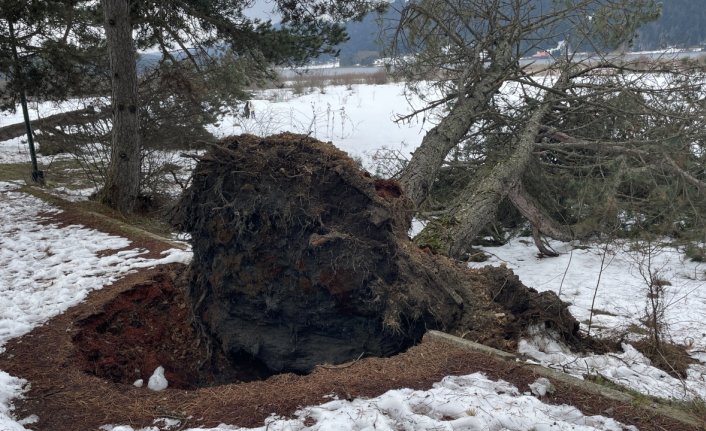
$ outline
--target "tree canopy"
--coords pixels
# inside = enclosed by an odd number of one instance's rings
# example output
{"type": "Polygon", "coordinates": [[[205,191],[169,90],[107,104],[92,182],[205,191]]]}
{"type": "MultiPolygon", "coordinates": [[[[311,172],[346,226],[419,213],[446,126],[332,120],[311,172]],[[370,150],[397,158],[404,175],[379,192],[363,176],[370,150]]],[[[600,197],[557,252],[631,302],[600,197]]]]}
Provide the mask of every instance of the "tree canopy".
{"type": "Polygon", "coordinates": [[[423,0],[408,3],[402,11],[392,47],[393,52],[410,52],[414,55],[395,55],[397,71],[426,105],[412,114],[425,116],[435,123],[398,177],[410,197],[432,222],[418,240],[457,257],[463,256],[479,233],[490,226],[523,219],[529,223],[541,252],[551,254],[541,241],[541,234],[565,240],[609,232],[627,234],[638,225],[671,234],[678,233],[678,226],[702,227],[704,185],[703,152],[699,130],[703,129],[704,108],[697,90],[704,85],[704,70],[697,64],[664,60],[629,62],[606,53],[631,41],[639,27],[657,16],[660,6],[649,0],[612,1],[604,0],[567,1],[423,0]],[[520,60],[549,42],[564,41],[564,47],[542,62],[520,60]],[[582,46],[593,46],[595,54],[588,58],[575,51],[582,46]]]}

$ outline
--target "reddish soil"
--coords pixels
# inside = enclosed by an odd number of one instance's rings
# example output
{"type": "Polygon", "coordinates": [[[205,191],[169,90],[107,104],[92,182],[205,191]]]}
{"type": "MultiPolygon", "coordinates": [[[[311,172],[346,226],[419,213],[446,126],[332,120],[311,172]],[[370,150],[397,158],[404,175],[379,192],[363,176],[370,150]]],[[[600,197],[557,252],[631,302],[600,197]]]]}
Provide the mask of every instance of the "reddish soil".
{"type": "Polygon", "coordinates": [[[172,278],[176,273],[158,273],[154,279],[146,283],[140,283],[120,294],[104,306],[102,311],[76,321],[77,331],[73,338],[76,347],[75,364],[83,371],[109,380],[116,383],[131,384],[137,379],[143,379],[145,383],[155,369],[160,365],[164,366],[167,378],[173,388],[190,389],[198,386],[198,369],[203,360],[204,353],[197,343],[192,328],[188,325],[189,317],[181,290],[176,289],[172,278]]]}
{"type": "MultiPolygon", "coordinates": [[[[427,389],[445,376],[482,372],[492,378],[508,381],[524,391],[538,376],[520,365],[478,353],[469,352],[438,341],[425,341],[405,352],[389,358],[364,358],[344,368],[318,367],[308,375],[281,374],[257,381],[208,386],[208,377],[199,373],[199,363],[203,353],[188,320],[178,275],[184,268],[179,265],[169,265],[129,275],[112,285],[93,292],[85,301],[22,337],[10,341],[0,356],[0,369],[30,382],[31,386],[23,399],[16,401],[14,414],[21,418],[35,413],[40,421],[25,427],[36,430],[94,430],[105,424],[127,424],[137,428],[152,425],[153,419],[166,417],[181,418],[183,427],[211,427],[223,423],[245,426],[261,426],[264,420],[273,413],[287,417],[302,406],[322,403],[331,394],[344,398],[373,397],[395,388],[427,389]],[[131,385],[135,377],[147,378],[156,364],[164,365],[172,387],[159,393],[131,385]]],[[[553,382],[557,391],[542,400],[549,403],[575,405],[587,415],[604,414],[643,430],[699,430],[654,414],[649,408],[607,400],[559,382],[553,382]]],[[[79,221],[92,227],[90,217],[79,221]]]]}

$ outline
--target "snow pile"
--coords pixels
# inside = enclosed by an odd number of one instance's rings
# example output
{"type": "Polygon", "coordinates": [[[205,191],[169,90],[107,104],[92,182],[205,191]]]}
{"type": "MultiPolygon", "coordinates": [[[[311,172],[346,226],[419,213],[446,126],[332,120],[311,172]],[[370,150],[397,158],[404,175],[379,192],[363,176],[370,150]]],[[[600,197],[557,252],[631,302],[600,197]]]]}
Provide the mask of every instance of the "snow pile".
{"type": "Polygon", "coordinates": [[[555,392],[555,389],[549,380],[543,377],[539,377],[534,383],[529,384],[529,388],[534,395],[541,397],[545,396],[547,393],[551,394],[555,392]]]}
{"type": "MultiPolygon", "coordinates": [[[[612,419],[601,416],[586,416],[574,407],[563,405],[558,406],[545,404],[535,397],[522,393],[514,386],[506,382],[490,380],[480,373],[463,376],[447,377],[427,391],[407,389],[391,390],[380,396],[372,399],[334,400],[318,406],[304,408],[296,412],[292,420],[274,416],[267,420],[264,426],[249,430],[256,431],[361,430],[393,431],[401,429],[410,430],[465,430],[474,431],[526,430],[549,431],[570,430],[574,431],[603,430],[620,431],[637,429],[631,426],[625,426],[612,419]]],[[[222,425],[210,431],[245,431],[250,429],[222,425]]],[[[135,431],[131,427],[121,426],[105,427],[106,431],[135,431]]],[[[151,427],[141,431],[157,429],[151,427]]]]}
{"type": "Polygon", "coordinates": [[[160,391],[165,390],[168,386],[168,382],[164,374],[164,369],[162,366],[158,366],[154,371],[152,375],[148,381],[148,389],[155,391],[160,391]]]}

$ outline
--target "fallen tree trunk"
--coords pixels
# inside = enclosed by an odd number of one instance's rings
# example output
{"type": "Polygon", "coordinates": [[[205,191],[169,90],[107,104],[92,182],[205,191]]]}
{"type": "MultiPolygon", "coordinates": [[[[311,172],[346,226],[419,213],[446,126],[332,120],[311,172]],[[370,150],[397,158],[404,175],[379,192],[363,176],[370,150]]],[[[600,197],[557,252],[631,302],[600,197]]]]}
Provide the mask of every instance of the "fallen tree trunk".
{"type": "Polygon", "coordinates": [[[525,189],[522,183],[518,182],[515,186],[509,189],[508,196],[513,205],[536,229],[540,233],[548,236],[554,239],[567,242],[576,238],[572,232],[571,227],[560,223],[553,219],[537,201],[525,189]]]}
{"type": "Polygon", "coordinates": [[[420,145],[414,152],[412,157],[401,173],[400,180],[406,195],[414,204],[415,208],[419,208],[427,198],[449,153],[459,144],[480,115],[487,110],[489,102],[499,90],[504,80],[502,79],[507,73],[507,68],[512,65],[512,56],[510,50],[507,46],[504,51],[498,53],[498,63],[489,68],[478,81],[460,87],[460,94],[453,103],[448,114],[442,118],[438,124],[426,133],[420,145]]]}
{"type": "Polygon", "coordinates": [[[358,169],[351,159],[331,145],[304,136],[285,134],[263,139],[247,135],[225,139],[200,158],[191,183],[177,207],[174,219],[178,227],[191,234],[194,255],[190,268],[189,296],[194,319],[205,341],[210,344],[214,361],[221,355],[231,362],[248,361],[259,363],[273,371],[307,372],[317,364],[346,362],[364,355],[386,356],[397,353],[416,343],[427,329],[447,331],[500,348],[514,348],[514,342],[526,325],[541,324],[556,329],[565,340],[576,342],[578,325],[556,295],[528,290],[508,268],[467,269],[463,264],[419,249],[407,236],[413,206],[394,181],[374,179],[358,169]]]}
{"type": "MultiPolygon", "coordinates": [[[[35,132],[40,131],[48,131],[57,127],[64,126],[73,126],[89,124],[98,120],[108,118],[110,113],[102,111],[96,111],[92,106],[87,108],[56,114],[43,118],[32,121],[32,127],[35,132]]],[[[26,130],[24,122],[23,122],[0,127],[0,141],[4,141],[16,138],[24,135],[26,130]]]]}
{"type": "Polygon", "coordinates": [[[532,200],[521,192],[522,178],[533,156],[536,140],[543,127],[543,119],[561,96],[567,80],[567,75],[561,75],[552,88],[547,90],[543,100],[528,117],[520,133],[511,141],[512,147],[509,156],[495,161],[488,173],[477,182],[472,182],[462,191],[450,213],[450,219],[454,221],[447,227],[442,227],[441,232],[432,234],[438,237],[436,242],[440,245],[440,251],[452,257],[461,258],[470,249],[472,240],[478,235],[480,231],[492,221],[501,202],[510,195],[512,202],[524,216],[530,216],[535,228],[541,231],[552,229],[552,233],[560,233],[565,239],[568,235],[566,230],[550,223],[549,217],[541,217],[542,213],[532,200]]]}
{"type": "Polygon", "coordinates": [[[534,141],[539,129],[542,119],[549,109],[549,104],[545,103],[536,109],[527,122],[521,134],[514,142],[514,148],[508,158],[499,161],[492,169],[489,174],[481,179],[479,183],[469,185],[459,199],[459,203],[453,214],[457,222],[449,228],[446,241],[447,247],[445,251],[449,256],[460,257],[470,248],[471,240],[494,218],[500,202],[507,197],[508,193],[520,183],[534,151],[534,141]]]}

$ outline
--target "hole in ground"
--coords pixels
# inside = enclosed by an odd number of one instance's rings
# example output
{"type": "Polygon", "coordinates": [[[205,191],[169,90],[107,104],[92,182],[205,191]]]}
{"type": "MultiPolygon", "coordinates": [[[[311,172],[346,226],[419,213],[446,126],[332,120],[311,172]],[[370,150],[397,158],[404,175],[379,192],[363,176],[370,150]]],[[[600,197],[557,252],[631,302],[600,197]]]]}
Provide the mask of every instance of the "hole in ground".
{"type": "Polygon", "coordinates": [[[186,389],[263,379],[273,374],[260,362],[244,355],[224,366],[225,360],[218,364],[204,362],[207,356],[206,345],[200,340],[191,324],[190,312],[185,299],[184,289],[179,286],[180,280],[175,272],[165,272],[157,275],[153,280],[136,285],[118,295],[99,312],[77,321],[78,330],[74,338],[76,363],[83,371],[116,383],[131,384],[142,378],[146,384],[155,369],[160,365],[165,368],[165,375],[171,388],[186,389]]]}
{"type": "MultiPolygon", "coordinates": [[[[265,379],[280,372],[272,371],[261,361],[245,353],[230,356],[227,361],[223,355],[214,355],[215,359],[209,360],[206,343],[201,340],[191,323],[192,319],[186,297],[185,280],[177,271],[161,271],[149,281],[137,284],[121,293],[104,305],[101,311],[80,319],[77,323],[77,331],[72,340],[76,348],[74,355],[75,363],[85,372],[115,383],[132,384],[141,378],[145,385],[157,366],[163,366],[170,388],[189,389],[265,379]]],[[[399,346],[399,353],[420,342],[424,331],[422,325],[415,331],[417,338],[399,346]]]]}

